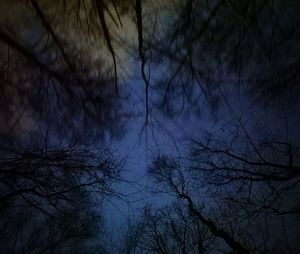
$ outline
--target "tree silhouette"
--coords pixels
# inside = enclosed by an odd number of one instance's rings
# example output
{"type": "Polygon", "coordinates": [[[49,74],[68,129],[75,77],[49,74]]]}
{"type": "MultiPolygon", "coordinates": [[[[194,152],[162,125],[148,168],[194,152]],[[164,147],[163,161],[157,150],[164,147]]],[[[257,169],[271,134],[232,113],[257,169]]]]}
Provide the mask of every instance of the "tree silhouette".
{"type": "Polygon", "coordinates": [[[215,244],[215,240],[201,224],[183,207],[179,203],[175,203],[170,206],[159,209],[154,209],[150,207],[145,207],[141,220],[135,226],[129,229],[128,238],[126,242],[127,246],[127,253],[179,253],[183,254],[194,253],[208,253],[214,249],[215,244]]]}
{"type": "Polygon", "coordinates": [[[153,62],[160,67],[163,71],[160,79],[152,84],[159,92],[159,98],[157,104],[168,115],[180,114],[186,110],[199,109],[204,100],[215,108],[224,100],[224,92],[233,87],[242,93],[246,92],[259,102],[269,103],[286,94],[298,94],[299,72],[297,39],[299,35],[299,19],[297,14],[300,5],[294,1],[286,5],[284,1],[262,1],[258,0],[250,1],[199,1],[173,1],[165,11],[168,17],[167,22],[162,21],[154,27],[163,27],[154,33],[150,30],[155,22],[151,20],[150,24],[145,23],[144,40],[153,62]]]}
{"type": "Polygon", "coordinates": [[[180,200],[185,200],[186,206],[199,222],[206,226],[212,235],[223,240],[231,248],[234,253],[263,253],[280,248],[283,253],[296,252],[298,246],[294,241],[292,246],[287,239],[292,239],[299,222],[299,206],[297,202],[297,191],[299,191],[299,149],[295,143],[284,142],[264,137],[260,142],[249,134],[244,126],[240,125],[237,131],[233,131],[234,135],[218,138],[213,135],[209,135],[203,139],[192,141],[191,156],[186,160],[165,156],[157,157],[148,171],[155,179],[166,187],[180,200]],[[277,239],[279,232],[285,237],[281,240],[277,239]]]}
{"type": "MultiPolygon", "coordinates": [[[[238,96],[269,105],[280,104],[283,109],[289,102],[296,109],[299,92],[299,17],[300,5],[298,1],[268,0],[212,0],[161,1],[121,0],[38,0],[16,1],[13,6],[0,11],[0,210],[1,218],[0,251],[6,253],[56,253],[107,252],[103,246],[94,246],[93,242],[101,230],[92,221],[101,221],[96,214],[93,204],[96,197],[102,198],[114,194],[113,183],[120,181],[122,162],[105,149],[96,149],[104,146],[109,137],[118,138],[125,136],[127,123],[137,114],[130,111],[135,105],[133,93],[126,85],[131,73],[138,74],[144,84],[142,97],[144,108],[144,127],[153,126],[165,117],[171,117],[188,112],[200,113],[229,106],[238,96]],[[11,223],[10,213],[16,218],[11,223]]],[[[209,253],[215,251],[239,253],[296,252],[297,246],[289,241],[298,224],[300,207],[296,201],[299,188],[299,146],[296,140],[252,136],[241,122],[219,137],[214,133],[192,141],[188,159],[162,155],[154,161],[148,172],[178,199],[185,201],[186,207],[181,203],[161,209],[147,208],[140,222],[126,235],[128,242],[124,252],[165,253],[209,253]]],[[[0,5],[4,7],[10,3],[4,0],[0,5]]]]}
{"type": "MultiPolygon", "coordinates": [[[[2,252],[18,253],[22,251],[28,253],[66,253],[73,252],[79,246],[83,247],[87,243],[99,235],[99,230],[96,225],[100,221],[94,207],[95,197],[90,193],[98,193],[98,198],[107,195],[113,195],[112,183],[120,180],[119,172],[121,164],[111,157],[109,153],[103,150],[89,150],[84,147],[74,146],[55,150],[40,151],[13,155],[7,154],[5,159],[1,159],[1,178],[0,182],[1,196],[0,200],[1,226],[1,248],[2,252]]],[[[92,249],[92,245],[87,244],[86,249],[92,249]]]]}

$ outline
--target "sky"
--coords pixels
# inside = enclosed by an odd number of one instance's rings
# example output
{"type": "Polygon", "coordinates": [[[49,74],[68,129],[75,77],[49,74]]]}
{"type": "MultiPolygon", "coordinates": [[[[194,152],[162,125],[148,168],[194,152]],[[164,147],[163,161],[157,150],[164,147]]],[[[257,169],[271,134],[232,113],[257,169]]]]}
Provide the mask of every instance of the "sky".
{"type": "Polygon", "coordinates": [[[125,159],[124,177],[131,183],[118,185],[118,191],[125,195],[125,200],[111,198],[104,206],[104,215],[111,230],[119,237],[118,233],[126,231],[129,223],[137,221],[145,206],[162,207],[169,204],[174,200],[172,196],[158,192],[159,188],[147,172],[152,160],[159,155],[171,155],[177,157],[188,158],[191,140],[200,138],[207,133],[224,136],[230,135],[238,118],[242,121],[250,135],[258,140],[262,137],[279,137],[288,142],[299,142],[300,132],[300,118],[297,112],[299,107],[295,104],[276,107],[261,105],[246,94],[237,93],[234,88],[235,84],[228,84],[227,89],[222,87],[223,101],[224,106],[213,112],[211,106],[205,103],[200,116],[194,114],[177,116],[173,118],[164,117],[161,113],[154,110],[150,114],[149,126],[145,127],[145,102],[144,93],[145,85],[140,74],[136,72],[136,76],[125,84],[131,92],[130,99],[125,103],[137,112],[138,117],[128,122],[127,131],[123,139],[114,141],[109,145],[115,154],[125,159]],[[152,113],[157,121],[152,121],[152,113]]]}
{"type": "MultiPolygon", "coordinates": [[[[119,138],[93,139],[95,146],[107,146],[118,159],[124,160],[124,168],[122,172],[123,182],[114,185],[118,197],[110,197],[101,201],[101,212],[105,219],[105,226],[117,237],[126,230],[129,222],[134,223],[142,212],[144,206],[149,205],[156,207],[161,207],[173,201],[171,196],[157,192],[157,187],[147,172],[148,167],[156,156],[168,154],[184,159],[188,157],[191,140],[199,138],[209,132],[217,136],[221,136],[225,139],[230,136],[235,124],[242,122],[251,136],[258,140],[262,137],[277,137],[286,142],[300,143],[300,102],[293,92],[279,98],[276,102],[266,101],[262,102],[253,96],[247,87],[237,87],[236,81],[237,75],[229,72],[224,71],[228,81],[216,89],[221,101],[220,105],[215,111],[209,102],[204,99],[200,102],[200,114],[196,114],[193,109],[173,117],[167,116],[155,106],[155,102],[160,98],[157,86],[161,78],[167,78],[169,62],[162,59],[147,62],[146,66],[151,68],[150,80],[149,97],[150,104],[149,121],[145,126],[146,113],[145,106],[145,84],[140,71],[141,63],[140,58],[136,50],[138,41],[134,22],[127,16],[123,14],[122,18],[123,26],[122,30],[115,28],[115,21],[108,19],[108,26],[115,41],[113,43],[118,61],[119,87],[123,97],[120,107],[123,112],[129,112],[131,116],[125,117],[125,127],[119,138]],[[116,39],[116,34],[121,35],[116,39]]],[[[100,75],[99,64],[103,67],[105,71],[111,72],[113,66],[111,55],[100,35],[86,39],[86,26],[81,32],[69,27],[73,20],[71,16],[70,22],[63,23],[57,30],[58,34],[65,40],[67,45],[75,45],[74,50],[82,50],[83,54],[90,60],[90,75],[100,75]]],[[[16,38],[28,45],[32,45],[42,32],[42,27],[19,0],[12,1],[0,1],[0,28],[6,27],[15,29],[16,38]]],[[[168,6],[165,6],[168,11],[160,11],[161,5],[156,1],[151,1],[144,11],[148,14],[159,12],[158,21],[169,21],[159,25],[158,39],[165,39],[165,27],[174,20],[168,6]]],[[[21,116],[22,125],[21,129],[24,133],[32,128],[37,128],[31,116],[25,113],[21,116]]],[[[201,48],[196,45],[193,59],[196,67],[201,67],[205,60],[205,55],[200,54],[198,59],[196,55],[201,48]]],[[[199,93],[199,87],[195,86],[191,91],[193,96],[199,93]]],[[[61,17],[53,15],[53,21],[57,23],[61,22],[61,17]]],[[[253,66],[258,69],[258,63],[252,63],[246,76],[250,73],[253,66]]],[[[174,103],[179,105],[181,101],[179,96],[174,103]]],[[[179,55],[185,53],[185,49],[179,49],[179,55]]],[[[49,13],[53,14],[53,9],[49,8],[49,13]]],[[[155,16],[145,16],[150,19],[155,16]]]]}

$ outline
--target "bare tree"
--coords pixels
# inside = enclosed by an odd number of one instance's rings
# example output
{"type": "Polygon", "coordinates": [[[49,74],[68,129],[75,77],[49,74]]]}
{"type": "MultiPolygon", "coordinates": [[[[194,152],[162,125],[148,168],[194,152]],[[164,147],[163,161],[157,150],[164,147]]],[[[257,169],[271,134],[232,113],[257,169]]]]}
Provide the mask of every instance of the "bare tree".
{"type": "Polygon", "coordinates": [[[242,92],[246,92],[259,101],[269,103],[279,98],[284,94],[294,95],[299,93],[298,87],[299,81],[299,48],[296,41],[299,36],[299,2],[293,1],[288,4],[283,1],[265,1],[255,0],[238,2],[224,0],[216,1],[189,0],[185,1],[170,1],[169,6],[164,8],[168,22],[163,19],[158,19],[156,33],[152,33],[153,21],[148,24],[144,22],[144,43],[151,54],[153,63],[159,66],[163,71],[160,79],[151,85],[158,91],[159,98],[155,104],[168,115],[180,114],[185,111],[199,111],[203,102],[207,102],[215,109],[223,99],[223,92],[230,86],[242,92]]]}
{"type": "Polygon", "coordinates": [[[0,54],[1,68],[0,73],[1,119],[1,136],[10,137],[21,128],[21,133],[28,129],[28,122],[35,126],[42,126],[43,130],[47,129],[69,138],[90,140],[94,137],[105,137],[108,133],[115,137],[121,135],[123,129],[125,112],[120,111],[121,97],[116,94],[113,87],[117,87],[116,58],[106,23],[104,13],[109,13],[111,20],[115,16],[120,17],[116,1],[56,1],[50,4],[33,0],[25,2],[17,2],[16,6],[27,21],[20,20],[13,23],[6,23],[0,24],[0,39],[1,47],[0,54]],[[102,41],[106,42],[114,60],[115,72],[111,72],[110,65],[110,57],[106,57],[106,48],[102,41]],[[97,5],[100,12],[94,11],[97,5]],[[116,14],[110,13],[112,8],[116,14]]]}
{"type": "MultiPolygon", "coordinates": [[[[1,196],[0,200],[1,226],[1,248],[2,252],[17,253],[23,252],[28,253],[66,253],[74,251],[79,246],[83,247],[93,239],[99,236],[100,230],[96,227],[100,220],[96,212],[94,204],[107,195],[115,195],[111,185],[120,179],[121,162],[113,159],[110,153],[102,149],[93,150],[78,146],[74,146],[59,149],[33,152],[26,152],[12,155],[11,152],[2,158],[0,164],[1,178],[0,182],[1,196]]],[[[93,248],[89,244],[86,249],[93,248]]]]}
{"type": "Polygon", "coordinates": [[[186,201],[188,209],[201,223],[207,227],[212,235],[222,240],[236,253],[264,253],[278,248],[287,253],[296,253],[298,246],[293,236],[297,231],[299,220],[299,209],[297,192],[299,191],[299,149],[296,143],[281,142],[280,139],[272,140],[265,138],[259,142],[249,134],[244,126],[240,124],[239,131],[233,131],[234,135],[216,139],[214,135],[209,135],[203,140],[194,140],[192,144],[191,157],[187,160],[177,159],[172,157],[162,156],[155,160],[149,171],[159,182],[164,183],[177,198],[186,201]]]}
{"type": "Polygon", "coordinates": [[[145,207],[141,220],[134,226],[129,229],[128,236],[125,243],[129,249],[127,247],[127,253],[157,253],[161,254],[174,253],[186,254],[191,253],[197,254],[204,253],[208,253],[214,249],[215,242],[213,237],[204,226],[200,224],[195,217],[190,214],[188,210],[187,210],[178,203],[174,203],[173,205],[157,209],[150,207],[145,207]]]}
{"type": "MultiPolygon", "coordinates": [[[[0,24],[0,105],[0,189],[1,237],[0,251],[4,253],[77,253],[86,252],[85,246],[95,239],[100,230],[96,226],[99,220],[95,212],[95,202],[102,198],[115,194],[112,185],[120,180],[121,161],[112,157],[111,153],[104,149],[98,149],[89,145],[93,139],[101,140],[108,134],[120,137],[123,124],[120,109],[120,97],[115,93],[113,83],[117,89],[116,59],[111,43],[112,39],[107,27],[107,13],[112,18],[120,16],[116,1],[33,1],[16,1],[12,9],[12,13],[20,11],[22,18],[16,17],[15,22],[10,22],[4,18],[0,24]],[[106,46],[102,46],[103,40],[112,54],[115,71],[110,71],[110,64],[103,65],[110,60],[105,55],[106,46]],[[97,13],[95,7],[101,5],[97,13]]],[[[98,214],[100,209],[97,201],[98,214]]]]}

